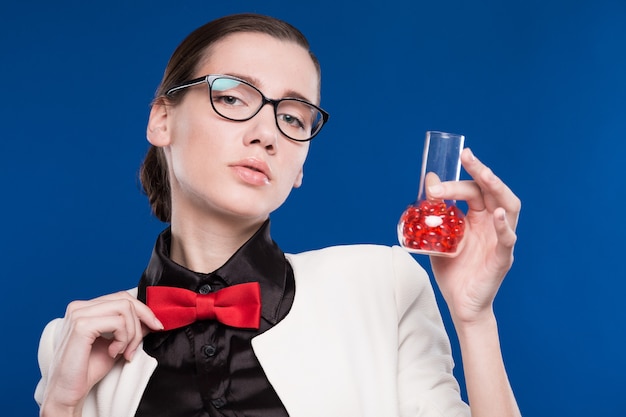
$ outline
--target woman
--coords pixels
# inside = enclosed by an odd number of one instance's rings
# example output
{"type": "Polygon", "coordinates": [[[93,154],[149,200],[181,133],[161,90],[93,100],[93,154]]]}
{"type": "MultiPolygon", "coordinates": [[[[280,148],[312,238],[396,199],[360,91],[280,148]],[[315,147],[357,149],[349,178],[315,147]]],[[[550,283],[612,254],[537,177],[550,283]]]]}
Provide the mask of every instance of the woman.
{"type": "MultiPolygon", "coordinates": [[[[43,416],[395,416],[467,416],[470,408],[461,401],[453,370],[449,344],[426,273],[402,249],[367,245],[336,247],[294,255],[284,255],[269,236],[269,214],[281,205],[293,187],[300,187],[309,143],[329,117],[320,107],[320,67],[301,33],[285,22],[259,15],[232,15],[213,21],[193,32],[174,52],[152,105],[146,134],[151,146],[140,175],[156,217],[171,224],[158,238],[151,260],[136,289],[69,304],[65,317],[49,323],[42,336],[39,355],[42,377],[35,394],[43,416]],[[220,317],[217,299],[235,288],[254,298],[260,291],[260,305],[253,301],[246,316],[220,317]],[[194,307],[191,319],[166,315],[160,298],[177,294],[184,287],[202,307],[194,307]]],[[[511,416],[520,415],[502,361],[492,303],[500,284],[511,265],[520,200],[466,148],[462,156],[463,165],[475,181],[437,184],[429,190],[433,197],[468,201],[466,244],[457,258],[432,258],[434,274],[450,310],[460,342],[472,416],[511,416]]]]}

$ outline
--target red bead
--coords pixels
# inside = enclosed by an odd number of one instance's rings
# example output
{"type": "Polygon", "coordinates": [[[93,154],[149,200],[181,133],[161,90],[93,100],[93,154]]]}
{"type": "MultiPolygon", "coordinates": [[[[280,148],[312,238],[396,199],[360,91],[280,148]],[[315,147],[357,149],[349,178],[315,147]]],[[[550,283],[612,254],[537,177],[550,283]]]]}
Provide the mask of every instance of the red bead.
{"type": "Polygon", "coordinates": [[[454,205],[447,206],[444,202],[433,202],[426,200],[422,200],[418,206],[412,205],[407,208],[401,217],[400,226],[402,234],[401,241],[403,246],[410,249],[448,253],[455,252],[463,234],[465,225],[463,212],[454,205]],[[432,219],[427,224],[425,219],[429,216],[438,216],[443,221],[435,226],[427,226],[429,224],[433,225],[432,219]]]}

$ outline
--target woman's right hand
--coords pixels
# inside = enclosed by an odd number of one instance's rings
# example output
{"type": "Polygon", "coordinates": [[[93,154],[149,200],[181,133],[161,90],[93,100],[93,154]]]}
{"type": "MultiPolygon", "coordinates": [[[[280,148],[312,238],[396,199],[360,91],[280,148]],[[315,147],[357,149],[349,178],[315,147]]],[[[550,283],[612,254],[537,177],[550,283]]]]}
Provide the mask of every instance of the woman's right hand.
{"type": "Polygon", "coordinates": [[[91,388],[104,377],[121,358],[130,361],[145,335],[152,331],[162,330],[163,326],[148,307],[127,292],[123,291],[86,301],[74,301],[68,305],[63,323],[60,340],[55,350],[41,412],[42,416],[48,415],[59,416],[63,415],[80,416],[83,402],[91,388]]]}

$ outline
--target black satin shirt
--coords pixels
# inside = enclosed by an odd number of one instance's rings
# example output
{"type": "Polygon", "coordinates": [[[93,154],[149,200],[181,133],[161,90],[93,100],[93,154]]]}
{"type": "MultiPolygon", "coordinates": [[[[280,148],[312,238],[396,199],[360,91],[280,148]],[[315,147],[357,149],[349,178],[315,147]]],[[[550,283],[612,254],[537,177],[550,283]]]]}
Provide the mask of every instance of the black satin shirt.
{"type": "Polygon", "coordinates": [[[259,330],[233,328],[211,320],[201,321],[179,329],[150,334],[144,338],[144,351],[158,360],[158,365],[150,380],[138,407],[135,417],[192,417],[241,417],[273,417],[288,416],[282,403],[266,377],[251,347],[251,339],[271,328],[286,316],[293,302],[295,287],[293,272],[283,253],[269,235],[269,219],[222,267],[209,274],[193,272],[173,262],[169,256],[171,233],[169,227],[158,238],[148,266],[144,272],[138,287],[138,298],[145,303],[146,286],[157,285],[181,287],[201,293],[206,293],[237,284],[254,281],[259,281],[261,290],[261,322],[259,330]]]}

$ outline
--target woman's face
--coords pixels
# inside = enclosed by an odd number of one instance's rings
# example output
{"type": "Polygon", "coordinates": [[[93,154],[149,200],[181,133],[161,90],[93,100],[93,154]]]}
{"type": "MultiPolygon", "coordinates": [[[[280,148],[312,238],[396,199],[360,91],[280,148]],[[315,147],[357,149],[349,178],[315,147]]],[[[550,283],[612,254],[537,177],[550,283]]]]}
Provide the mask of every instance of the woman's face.
{"type": "MultiPolygon", "coordinates": [[[[168,162],[172,195],[172,222],[183,217],[187,219],[214,218],[251,222],[260,222],[283,203],[293,187],[301,186],[303,165],[308,152],[309,142],[296,142],[287,138],[278,130],[272,105],[265,105],[256,116],[245,122],[230,121],[216,114],[211,105],[206,83],[188,89],[180,103],[174,106],[155,105],[152,110],[148,130],[148,138],[153,145],[163,147],[168,162]]],[[[268,98],[301,97],[316,104],[319,94],[319,76],[307,50],[292,42],[282,41],[261,33],[236,33],[228,36],[214,44],[200,65],[194,78],[210,74],[233,75],[251,82],[268,98]]]]}

